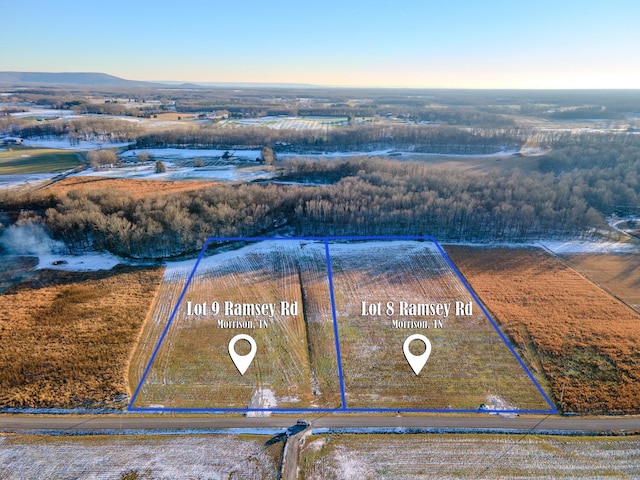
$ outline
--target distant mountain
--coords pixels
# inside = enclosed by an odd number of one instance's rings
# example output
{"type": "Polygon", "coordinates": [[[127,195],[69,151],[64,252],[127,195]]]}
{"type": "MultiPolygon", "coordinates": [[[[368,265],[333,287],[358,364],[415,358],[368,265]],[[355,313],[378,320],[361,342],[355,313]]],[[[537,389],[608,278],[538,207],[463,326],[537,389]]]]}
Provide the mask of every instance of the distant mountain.
{"type": "Polygon", "coordinates": [[[13,85],[30,84],[68,84],[90,86],[121,86],[125,87],[138,86],[153,86],[158,84],[147,82],[128,80],[108,74],[91,72],[62,72],[58,73],[42,72],[20,72],[2,71],[0,74],[0,84],[9,84],[13,85]]]}
{"type": "Polygon", "coordinates": [[[36,84],[45,85],[70,85],[93,86],[136,87],[165,87],[169,86],[173,88],[198,89],[210,87],[229,88],[302,88],[317,87],[310,84],[284,83],[236,82],[194,82],[162,81],[150,82],[129,80],[103,73],[89,72],[26,72],[0,71],[0,85],[32,85],[36,84]]]}

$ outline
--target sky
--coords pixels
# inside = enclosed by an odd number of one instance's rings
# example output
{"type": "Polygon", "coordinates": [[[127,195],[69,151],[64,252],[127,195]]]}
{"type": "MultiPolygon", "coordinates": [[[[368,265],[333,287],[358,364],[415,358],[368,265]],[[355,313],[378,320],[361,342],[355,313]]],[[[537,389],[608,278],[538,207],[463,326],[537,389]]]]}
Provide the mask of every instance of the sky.
{"type": "Polygon", "coordinates": [[[359,1],[309,0],[284,1],[224,0],[195,1],[99,0],[37,0],[3,1],[0,25],[0,71],[103,72],[129,79],[161,81],[299,83],[332,86],[450,88],[640,88],[640,0],[579,1],[569,0],[469,0],[359,1]]]}

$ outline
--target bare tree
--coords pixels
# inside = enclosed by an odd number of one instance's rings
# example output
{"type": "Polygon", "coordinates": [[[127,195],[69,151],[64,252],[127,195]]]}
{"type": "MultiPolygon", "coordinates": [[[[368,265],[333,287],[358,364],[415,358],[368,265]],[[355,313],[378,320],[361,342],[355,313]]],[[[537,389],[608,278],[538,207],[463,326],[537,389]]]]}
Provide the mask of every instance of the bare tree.
{"type": "Polygon", "coordinates": [[[153,159],[153,155],[150,152],[146,151],[141,151],[137,156],[137,161],[141,163],[144,163],[149,161],[153,159]]]}
{"type": "Polygon", "coordinates": [[[117,163],[118,159],[116,154],[111,150],[99,150],[95,151],[92,151],[88,153],[87,157],[92,168],[98,168],[103,165],[112,164],[117,163]]]}
{"type": "Polygon", "coordinates": [[[261,152],[261,156],[262,160],[265,165],[272,165],[275,163],[276,157],[275,153],[274,153],[272,148],[268,146],[264,146],[261,152]]]}

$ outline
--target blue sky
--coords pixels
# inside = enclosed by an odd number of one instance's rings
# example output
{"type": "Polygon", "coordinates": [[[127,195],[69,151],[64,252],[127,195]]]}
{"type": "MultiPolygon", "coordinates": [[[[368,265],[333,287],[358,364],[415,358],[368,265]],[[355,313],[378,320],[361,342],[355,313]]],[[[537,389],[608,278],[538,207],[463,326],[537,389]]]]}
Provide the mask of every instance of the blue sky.
{"type": "Polygon", "coordinates": [[[98,71],[131,79],[228,82],[284,82],[342,86],[432,87],[459,88],[640,88],[640,2],[636,0],[476,1],[314,1],[149,1],[23,0],[3,3],[0,24],[0,70],[31,71],[98,71]]]}

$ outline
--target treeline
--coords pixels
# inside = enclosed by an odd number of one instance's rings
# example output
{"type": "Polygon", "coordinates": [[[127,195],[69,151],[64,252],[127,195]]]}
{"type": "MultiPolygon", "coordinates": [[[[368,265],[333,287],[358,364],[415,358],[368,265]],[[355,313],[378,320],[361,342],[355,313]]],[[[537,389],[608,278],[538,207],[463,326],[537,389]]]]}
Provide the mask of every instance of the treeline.
{"type": "Polygon", "coordinates": [[[143,130],[140,126],[133,122],[110,118],[87,117],[78,119],[55,121],[41,122],[34,124],[22,125],[17,132],[24,138],[42,138],[68,136],[71,142],[82,140],[96,140],[108,142],[117,142],[132,141],[142,134],[143,130]]]}
{"type": "Polygon", "coordinates": [[[78,193],[72,191],[45,212],[46,226],[55,238],[64,240],[71,250],[104,249],[123,256],[157,258],[197,252],[208,237],[258,236],[276,233],[299,235],[432,235],[443,241],[508,242],[529,241],[542,238],[563,238],[589,235],[594,229],[606,226],[603,217],[589,203],[590,187],[572,174],[560,175],[489,172],[473,173],[435,168],[419,163],[358,158],[346,161],[292,161],[287,164],[288,173],[297,171],[296,162],[307,175],[342,177],[333,184],[311,186],[268,184],[222,185],[196,191],[136,200],[121,193],[103,192],[78,193]]]}
{"type": "Polygon", "coordinates": [[[410,113],[411,116],[421,121],[426,121],[436,123],[442,123],[450,125],[458,125],[488,127],[513,127],[517,123],[512,119],[501,115],[484,112],[475,109],[467,108],[428,108],[418,110],[414,113],[410,113]]]}
{"type": "Polygon", "coordinates": [[[135,149],[180,147],[195,148],[232,148],[239,145],[246,146],[275,145],[278,151],[293,149],[312,151],[363,151],[400,148],[411,149],[417,152],[455,154],[479,154],[494,153],[502,150],[519,148],[527,138],[528,132],[517,128],[476,129],[443,126],[370,124],[323,130],[278,130],[258,127],[224,128],[214,125],[209,125],[195,128],[154,132],[143,135],[136,140],[135,149]],[[276,144],[290,144],[285,147],[276,144]]]}

